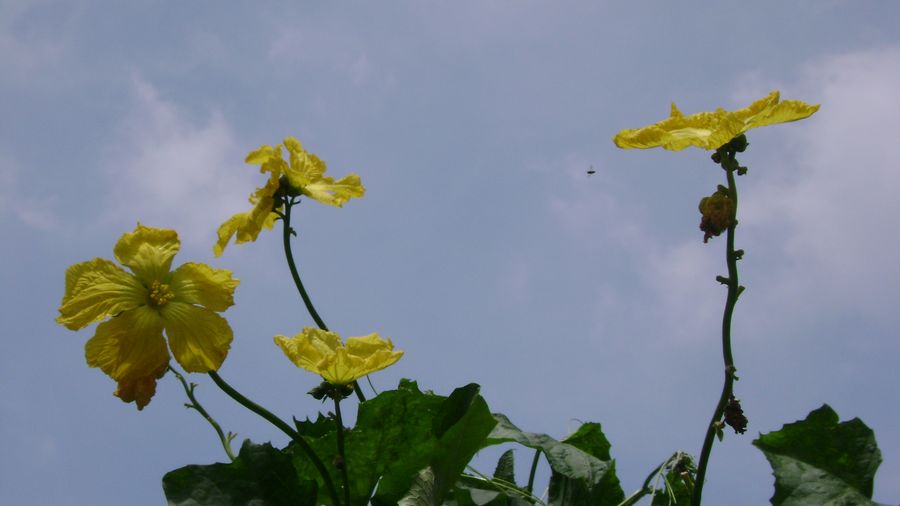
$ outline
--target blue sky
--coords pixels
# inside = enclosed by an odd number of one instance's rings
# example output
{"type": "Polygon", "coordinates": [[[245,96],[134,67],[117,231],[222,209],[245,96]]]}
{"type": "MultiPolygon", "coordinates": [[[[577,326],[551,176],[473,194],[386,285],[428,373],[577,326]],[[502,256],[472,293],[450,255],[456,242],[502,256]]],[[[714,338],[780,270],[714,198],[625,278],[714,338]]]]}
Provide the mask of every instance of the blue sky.
{"type": "MultiPolygon", "coordinates": [[[[227,316],[237,336],[220,374],[242,391],[283,417],[314,415],[321,405],[304,394],[317,381],[285,360],[271,339],[311,324],[294,293],[275,233],[214,259],[211,250],[218,224],[246,207],[246,197],[261,180],[242,160],[249,150],[294,134],[338,176],[356,171],[369,193],[339,210],[305,201],[299,208],[297,258],[314,301],[330,327],[345,336],[381,332],[407,353],[397,365],[372,378],[384,390],[406,376],[441,394],[475,380],[491,406],[523,428],[563,437],[585,419],[604,424],[625,490],[636,489],[648,471],[678,448],[696,454],[722,381],[718,330],[724,293],[713,277],[724,273],[723,240],[703,244],[696,204],[724,179],[705,152],[619,151],[609,140],[616,131],[662,120],[675,100],[684,112],[741,107],[777,88],[785,98],[823,104],[818,114],[804,121],[751,132],[741,193],[742,296],[734,321],[738,392],[750,420],[748,433],[715,446],[706,495],[709,504],[760,505],[773,493],[769,466],[749,441],[828,402],[845,419],[858,416],[874,429],[885,458],[875,484],[875,500],[894,504],[900,497],[900,409],[896,357],[900,356],[900,235],[900,97],[900,4],[891,1],[695,2],[518,1],[282,3],[272,2],[0,2],[0,249],[5,353],[0,356],[0,434],[5,442],[0,470],[0,502],[19,505],[156,505],[164,502],[159,479],[171,468],[226,459],[211,430],[190,410],[174,377],[164,378],[152,403],[142,413],[112,397],[113,381],[84,363],[83,348],[93,329],[74,333],[54,324],[67,266],[96,257],[111,258],[114,242],[137,223],[179,230],[183,247],[175,262],[200,261],[232,270],[242,282],[227,316]]],[[[194,376],[202,402],[226,428],[257,441],[285,443],[283,435],[230,402],[205,376],[194,376]]]]}

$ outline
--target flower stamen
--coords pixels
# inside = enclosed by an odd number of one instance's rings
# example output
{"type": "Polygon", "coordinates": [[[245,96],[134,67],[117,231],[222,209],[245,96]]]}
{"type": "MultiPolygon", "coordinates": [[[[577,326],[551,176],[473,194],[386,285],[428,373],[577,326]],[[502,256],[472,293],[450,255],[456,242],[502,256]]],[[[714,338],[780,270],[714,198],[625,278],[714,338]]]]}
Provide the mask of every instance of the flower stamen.
{"type": "Polygon", "coordinates": [[[149,297],[150,297],[151,305],[158,307],[164,306],[170,301],[175,298],[175,295],[168,284],[163,284],[158,281],[154,281],[151,286],[149,297]]]}

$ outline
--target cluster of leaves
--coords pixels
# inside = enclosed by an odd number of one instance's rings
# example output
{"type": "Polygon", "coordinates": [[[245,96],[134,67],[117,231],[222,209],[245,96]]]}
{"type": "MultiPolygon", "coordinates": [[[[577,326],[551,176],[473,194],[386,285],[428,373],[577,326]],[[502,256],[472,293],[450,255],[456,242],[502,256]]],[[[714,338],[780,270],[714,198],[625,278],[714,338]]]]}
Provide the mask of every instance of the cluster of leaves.
{"type": "MultiPolygon", "coordinates": [[[[618,504],[624,497],[609,453],[610,445],[597,424],[586,424],[562,443],[546,435],[523,432],[501,414],[491,414],[475,383],[457,389],[448,397],[421,391],[415,382],[404,380],[396,390],[386,391],[360,405],[356,425],[345,433],[345,461],[341,462],[336,450],[336,427],[334,418],[321,415],[314,421],[294,422],[297,429],[325,462],[330,462],[334,481],[338,483],[338,465],[348,466],[351,505],[431,505],[454,504],[460,506],[533,504],[540,501],[525,488],[515,485],[512,452],[503,453],[493,478],[465,474],[465,469],[476,452],[489,446],[513,442],[538,450],[546,457],[552,471],[548,504],[618,504]]],[[[291,444],[280,450],[268,444],[258,445],[245,441],[237,458],[229,464],[192,465],[168,473],[162,481],[169,504],[179,506],[211,504],[331,505],[331,500],[324,491],[322,479],[307,458],[291,444]]]]}
{"type": "MultiPolygon", "coordinates": [[[[336,451],[336,427],[334,418],[319,414],[315,421],[294,421],[297,429],[329,466],[336,483],[340,464],[348,466],[351,505],[453,506],[598,505],[633,504],[643,496],[650,496],[652,506],[690,503],[693,467],[690,458],[679,452],[654,472],[660,487],[647,486],[626,500],[617,476],[608,441],[597,423],[586,423],[561,442],[547,435],[523,432],[502,414],[491,414],[475,383],[455,390],[448,398],[420,390],[416,383],[404,379],[396,390],[387,391],[360,405],[356,427],[346,432],[346,460],[342,462],[336,451]],[[512,449],[502,454],[492,477],[466,472],[467,465],[478,450],[501,443],[515,443],[534,450],[548,462],[551,472],[546,503],[532,494],[531,486],[517,486],[512,449]]],[[[879,506],[871,500],[874,474],[882,459],[871,430],[857,418],[840,424],[836,413],[826,405],[812,412],[806,420],[787,425],[754,441],[773,465],[776,481],[772,504],[788,506],[861,505],[879,506]]],[[[292,444],[282,449],[246,440],[234,462],[226,464],[192,465],[168,473],[162,481],[170,506],[221,505],[331,505],[331,498],[324,492],[322,479],[308,459],[292,444]]]]}

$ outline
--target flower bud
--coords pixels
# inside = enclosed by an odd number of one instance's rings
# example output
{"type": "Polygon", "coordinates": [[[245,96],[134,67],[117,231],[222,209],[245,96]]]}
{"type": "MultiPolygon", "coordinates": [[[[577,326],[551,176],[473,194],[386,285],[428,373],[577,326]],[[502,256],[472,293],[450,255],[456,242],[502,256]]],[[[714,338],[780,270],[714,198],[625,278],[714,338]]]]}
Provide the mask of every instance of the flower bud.
{"type": "Polygon", "coordinates": [[[748,420],[744,414],[739,400],[732,395],[724,411],[724,419],[725,423],[734,429],[735,433],[745,433],[748,424],[748,420]]]}
{"type": "Polygon", "coordinates": [[[735,205],[733,200],[728,197],[727,191],[723,191],[725,188],[720,188],[710,196],[702,198],[698,207],[702,216],[700,225],[700,229],[704,232],[704,244],[712,237],[717,236],[730,227],[734,222],[735,205]]]}
{"type": "Polygon", "coordinates": [[[730,141],[729,146],[734,152],[744,152],[749,144],[744,133],[735,137],[730,141]]]}

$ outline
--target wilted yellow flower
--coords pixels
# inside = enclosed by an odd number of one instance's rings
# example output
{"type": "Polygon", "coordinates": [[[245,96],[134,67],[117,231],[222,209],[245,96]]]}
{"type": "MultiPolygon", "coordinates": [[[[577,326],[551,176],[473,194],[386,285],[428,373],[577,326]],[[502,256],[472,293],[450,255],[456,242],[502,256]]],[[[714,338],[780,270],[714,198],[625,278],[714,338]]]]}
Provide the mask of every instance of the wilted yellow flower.
{"type": "Polygon", "coordinates": [[[275,199],[280,189],[284,192],[281,196],[296,196],[302,194],[325,204],[340,207],[351,198],[364,196],[365,190],[358,175],[350,174],[336,181],[331,177],[325,176],[326,164],[315,155],[307,152],[296,138],[288,136],[283,143],[289,154],[289,163],[282,158],[282,149],[280,144],[275,146],[264,145],[248,154],[245,163],[260,165],[260,173],[269,173],[269,177],[265,185],[254,192],[249,199],[254,206],[249,212],[236,214],[218,228],[218,240],[213,249],[216,256],[221,255],[231,238],[236,235],[236,244],[255,241],[262,228],[271,229],[278,216],[275,212],[283,210],[283,203],[275,199]]]}
{"type": "Polygon", "coordinates": [[[187,263],[170,272],[173,259],[181,246],[176,231],[146,227],[139,224],[134,232],[123,234],[113,249],[116,259],[131,270],[131,274],[109,260],[98,258],[73,265],[67,270],[65,292],[56,321],[72,330],[78,330],[98,321],[107,320],[97,326],[95,334],[85,345],[88,366],[100,368],[118,383],[116,395],[126,402],[135,401],[139,410],[147,405],[155,392],[157,379],[165,373],[170,358],[169,348],[181,367],[190,372],[208,372],[218,369],[227,355],[233,336],[231,328],[225,319],[217,314],[233,305],[233,293],[240,281],[232,278],[231,272],[199,263],[187,263]],[[168,337],[168,347],[162,333],[168,337]]]}
{"type": "Polygon", "coordinates": [[[749,107],[732,112],[720,108],[712,112],[703,112],[687,116],[683,115],[672,102],[670,117],[656,124],[637,129],[626,129],[619,132],[613,139],[617,146],[624,149],[661,147],[665,149],[679,151],[689,146],[693,146],[708,150],[714,150],[728,142],[733,138],[754,128],[775,124],[795,121],[809,117],[819,109],[819,105],[810,105],[800,101],[790,100],[780,102],[779,91],[774,91],[767,96],[753,103],[749,107]]]}
{"type": "Polygon", "coordinates": [[[381,370],[397,362],[403,355],[403,351],[394,351],[391,339],[384,340],[376,333],[361,337],[349,337],[345,346],[341,341],[339,335],[333,332],[307,327],[300,333],[291,338],[281,335],[274,337],[275,341],[293,363],[299,367],[320,375],[328,382],[335,385],[346,385],[365,375],[381,370]]]}

